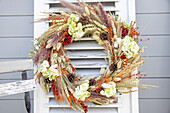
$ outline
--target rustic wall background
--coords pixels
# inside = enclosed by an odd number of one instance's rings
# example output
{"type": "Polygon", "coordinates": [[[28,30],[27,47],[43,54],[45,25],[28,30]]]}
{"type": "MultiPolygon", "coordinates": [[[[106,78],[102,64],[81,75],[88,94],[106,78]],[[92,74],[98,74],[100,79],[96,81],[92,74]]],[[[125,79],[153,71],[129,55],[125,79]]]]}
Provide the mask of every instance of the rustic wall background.
{"type": "MultiPolygon", "coordinates": [[[[136,10],[137,26],[139,26],[141,31],[143,31],[142,36],[146,38],[150,37],[150,41],[143,41],[143,43],[149,48],[145,49],[148,51],[149,58],[148,61],[144,64],[142,70],[147,73],[147,77],[146,78],[142,78],[143,82],[143,83],[156,85],[160,87],[158,88],[154,88],[150,90],[148,90],[140,91],[139,95],[140,113],[170,113],[170,92],[169,88],[170,84],[170,65],[169,67],[170,61],[170,28],[169,30],[170,22],[170,0],[136,0],[136,10]]],[[[145,57],[146,55],[146,51],[144,55],[145,57]]]]}
{"type": "MultiPolygon", "coordinates": [[[[0,0],[0,61],[15,60],[23,59],[27,59],[29,51],[30,51],[30,46],[33,44],[30,42],[33,38],[33,24],[29,23],[33,21],[34,15],[34,3],[33,5],[34,0],[0,0]]],[[[8,96],[4,97],[0,97],[0,113],[12,113],[10,112],[17,113],[26,113],[26,111],[24,105],[24,96],[23,94],[19,94],[17,95],[8,96]]],[[[0,75],[0,83],[5,83],[14,81],[21,80],[21,74],[22,73],[18,72],[17,73],[13,73],[3,74],[0,75]]],[[[33,73],[32,72],[28,72],[29,78],[32,78],[33,73]]],[[[31,99],[32,99],[31,103],[33,104],[33,93],[31,93],[31,99]]]]}
{"type": "MultiPolygon", "coordinates": [[[[140,91],[139,97],[140,107],[140,113],[170,113],[170,92],[169,88],[170,84],[170,71],[169,67],[170,61],[170,28],[169,30],[170,22],[170,0],[136,0],[136,8],[137,26],[139,26],[141,31],[143,31],[142,36],[144,38],[150,38],[150,41],[144,41],[140,44],[145,45],[149,47],[145,50],[149,52],[149,58],[148,60],[141,69],[142,70],[147,73],[147,77],[141,79],[143,83],[155,85],[159,86],[159,88],[155,88],[148,90],[140,91]]],[[[29,56],[30,46],[33,44],[30,42],[33,38],[33,24],[29,23],[33,21],[34,15],[33,11],[34,7],[33,0],[13,0],[9,1],[5,0],[1,0],[0,3],[0,61],[14,60],[25,59],[29,56]]],[[[24,105],[24,97],[22,93],[17,95],[8,96],[4,97],[0,97],[0,113],[26,113],[24,105]]],[[[14,81],[21,80],[21,73],[17,73],[1,74],[0,77],[0,83],[5,83],[14,81]]],[[[28,72],[29,79],[31,78],[34,72],[28,72]]],[[[33,103],[33,93],[31,93],[32,105],[33,103]]],[[[146,56],[146,51],[143,56],[146,56]]]]}

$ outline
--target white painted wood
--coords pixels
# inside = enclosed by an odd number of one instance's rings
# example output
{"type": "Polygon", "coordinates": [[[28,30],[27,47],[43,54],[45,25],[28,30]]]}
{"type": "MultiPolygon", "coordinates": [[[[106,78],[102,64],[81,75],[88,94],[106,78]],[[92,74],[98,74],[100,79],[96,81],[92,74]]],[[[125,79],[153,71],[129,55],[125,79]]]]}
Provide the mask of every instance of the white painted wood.
{"type": "MultiPolygon", "coordinates": [[[[45,93],[44,97],[45,96],[48,98],[54,98],[54,96],[51,91],[47,96],[45,93]]],[[[114,94],[117,96],[115,97],[121,97],[123,95],[118,94],[114,94]]]]}
{"type": "MultiPolygon", "coordinates": [[[[53,13],[52,12],[54,13],[59,12],[61,12],[57,10],[62,9],[66,9],[68,8],[58,7],[56,8],[51,8],[45,12],[53,13]]],[[[119,9],[115,7],[111,6],[104,7],[104,10],[107,11],[119,11],[119,9]]]]}
{"type": "MultiPolygon", "coordinates": [[[[45,107],[54,108],[58,107],[61,108],[59,107],[64,108],[62,107],[66,108],[70,108],[70,107],[68,103],[60,103],[55,101],[57,100],[53,99],[50,99],[49,103],[47,103],[46,102],[45,107]]],[[[99,106],[101,105],[95,105],[91,103],[85,103],[87,104],[89,108],[97,107],[98,108],[107,108],[116,107],[120,107],[123,105],[119,103],[105,105],[99,106]]]]}
{"type": "MultiPolygon", "coordinates": [[[[100,46],[93,45],[93,42],[89,42],[94,40],[90,38],[83,38],[78,42],[76,42],[71,45],[67,46],[65,46],[67,53],[71,52],[71,54],[67,54],[69,58],[70,58],[72,63],[75,68],[78,68],[78,73],[80,69],[81,71],[79,72],[84,73],[84,68],[87,72],[87,68],[91,73],[92,74],[96,73],[96,69],[97,71],[102,67],[106,67],[106,63],[103,63],[104,58],[108,58],[106,54],[101,54],[101,52],[105,49],[101,46],[100,46]],[[83,46],[82,44],[87,41],[89,43],[85,46],[83,46]],[[80,44],[82,46],[76,46],[80,44]],[[95,59],[99,59],[100,60],[95,60],[95,59]],[[92,44],[93,46],[89,46],[92,44]],[[93,51],[97,51],[97,53],[95,52],[93,51]],[[83,43],[81,42],[84,41],[83,43]]],[[[40,110],[44,103],[45,104],[43,109],[46,109],[46,113],[63,112],[72,112],[74,113],[76,111],[70,111],[65,109],[69,108],[68,104],[57,103],[53,98],[51,94],[47,96],[42,95],[42,91],[38,88],[40,90],[36,90],[35,97],[35,103],[40,105],[36,105],[36,108],[35,113],[39,113],[41,111],[37,109],[39,108],[40,110]]],[[[105,10],[111,11],[115,11],[117,15],[118,14],[119,14],[121,18],[127,22],[131,21],[130,20],[130,15],[128,12],[133,10],[135,9],[130,10],[129,3],[134,4],[132,0],[132,3],[127,0],[120,0],[122,1],[116,0],[84,0],[87,2],[115,2],[115,6],[112,7],[108,6],[105,7],[105,10]]],[[[133,102],[130,101],[135,101],[135,100],[137,96],[135,96],[130,94],[126,94],[121,96],[120,95],[118,104],[117,104],[101,107],[104,108],[99,111],[105,111],[106,108],[109,112],[111,112],[111,108],[116,107],[112,112],[117,113],[131,113],[133,107],[137,107],[136,106],[133,102]]],[[[50,0],[47,1],[43,0],[35,0],[39,5],[35,5],[35,9],[36,11],[40,11],[44,10],[50,12],[56,12],[58,8],[59,9],[63,8],[59,6],[60,7],[55,8],[53,7],[49,7],[50,4],[55,4],[59,3],[59,0],[54,0],[56,1],[50,0]],[[42,1],[41,2],[41,3],[38,2],[42,1]],[[43,4],[47,3],[46,4],[46,5],[43,4]]],[[[42,34],[45,28],[46,30],[48,26],[47,24],[51,21],[47,21],[46,24],[40,25],[38,25],[35,29],[40,29],[40,33],[36,30],[34,31],[35,35],[35,37],[39,36],[38,34],[42,34]]],[[[99,107],[95,108],[97,106],[91,106],[90,109],[94,109],[93,113],[94,112],[98,112],[97,111],[99,107]]],[[[78,1],[74,0],[69,0],[69,2],[77,3],[76,2],[78,1]]],[[[40,16],[36,14],[35,15],[36,17],[40,16]]]]}
{"type": "Polygon", "coordinates": [[[101,50],[102,49],[103,50],[105,48],[101,47],[66,47],[63,49],[70,50],[101,50]]]}
{"type": "MultiPolygon", "coordinates": [[[[40,86],[37,83],[36,88],[37,86],[37,90],[34,91],[34,113],[49,113],[49,108],[45,107],[44,108],[44,103],[46,103],[50,100],[49,99],[44,97],[43,94],[43,92],[40,86]]],[[[41,18],[44,18],[49,16],[40,12],[42,12],[47,11],[45,10],[49,9],[49,4],[45,4],[45,1],[47,0],[34,0],[34,19],[35,21],[41,18]]],[[[34,39],[37,38],[47,30],[49,26],[49,24],[44,22],[39,22],[41,23],[34,23],[34,39]]]]}
{"type": "MultiPolygon", "coordinates": [[[[130,102],[131,100],[131,113],[139,113],[139,105],[138,92],[138,88],[134,88],[131,90],[136,90],[136,92],[132,92],[130,95],[130,100],[131,98],[130,102]]],[[[129,15],[128,13],[129,17],[129,22],[134,21],[136,21],[136,9],[135,0],[129,0],[128,3],[128,7],[129,13],[128,11],[129,15]]],[[[137,68],[133,73],[138,73],[138,72],[137,68]]]]}
{"type": "Polygon", "coordinates": [[[34,113],[49,113],[49,108],[43,105],[46,103],[49,103],[49,98],[46,98],[44,95],[44,93],[41,88],[40,85],[37,84],[37,86],[36,84],[37,90],[34,90],[34,113]]]}
{"type": "Polygon", "coordinates": [[[33,79],[29,80],[26,80],[14,82],[10,83],[0,84],[0,96],[5,96],[15,94],[26,92],[31,91],[35,89],[35,80],[33,79]]]}
{"type": "MultiPolygon", "coordinates": [[[[93,2],[118,2],[120,0],[83,0],[86,2],[90,2],[88,3],[93,2]]],[[[60,1],[58,0],[53,1],[55,0],[49,0],[44,3],[51,4],[60,3],[60,1]]],[[[79,1],[75,0],[65,0],[73,3],[77,3],[79,1]]]]}
{"type": "MultiPolygon", "coordinates": [[[[120,107],[118,107],[118,113],[132,113],[131,110],[131,105],[130,100],[131,102],[130,98],[130,94],[123,94],[118,100],[118,102],[122,104],[122,106],[120,107]]],[[[134,105],[133,107],[135,107],[134,105]]]]}
{"type": "MultiPolygon", "coordinates": [[[[117,113],[117,108],[96,108],[92,107],[94,108],[88,108],[88,113],[117,113]]],[[[69,108],[51,108],[50,111],[50,113],[81,113],[79,111],[75,111],[69,108]]]]}
{"type": "Polygon", "coordinates": [[[33,65],[32,60],[21,60],[17,61],[8,61],[0,62],[0,73],[3,73],[16,72],[29,70],[33,70],[33,65]]]}

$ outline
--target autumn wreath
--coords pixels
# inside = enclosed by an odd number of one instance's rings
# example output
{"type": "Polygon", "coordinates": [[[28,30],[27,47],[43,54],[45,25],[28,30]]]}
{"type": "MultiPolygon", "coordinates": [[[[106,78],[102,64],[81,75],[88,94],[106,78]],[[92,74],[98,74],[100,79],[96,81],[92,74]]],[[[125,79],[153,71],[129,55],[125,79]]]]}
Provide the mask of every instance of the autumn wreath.
{"type": "Polygon", "coordinates": [[[133,87],[139,87],[139,82],[138,77],[144,75],[139,72],[135,74],[131,74],[135,69],[144,63],[143,59],[140,55],[144,50],[138,46],[139,38],[140,33],[136,32],[137,28],[134,27],[135,23],[134,21],[129,24],[120,21],[118,15],[114,16],[111,12],[107,13],[104,10],[103,6],[100,2],[96,5],[88,5],[83,2],[79,2],[79,6],[60,0],[61,4],[68,8],[72,10],[60,10],[57,14],[51,13],[46,13],[50,16],[37,21],[52,21],[52,24],[47,31],[38,38],[34,39],[35,43],[33,49],[30,53],[35,65],[38,67],[37,71],[35,75],[38,83],[42,86],[43,91],[47,94],[52,91],[55,98],[59,101],[64,102],[64,101],[68,102],[71,108],[83,112],[87,112],[87,105],[83,104],[87,101],[94,103],[94,104],[103,105],[117,102],[116,93],[128,93],[133,92],[133,87]],[[70,59],[66,56],[64,46],[80,40],[89,36],[98,42],[98,44],[103,46],[105,50],[104,51],[109,56],[106,60],[108,67],[102,69],[101,67],[100,76],[96,77],[81,77],[76,75],[75,72],[76,70],[71,63],[70,59]]]}

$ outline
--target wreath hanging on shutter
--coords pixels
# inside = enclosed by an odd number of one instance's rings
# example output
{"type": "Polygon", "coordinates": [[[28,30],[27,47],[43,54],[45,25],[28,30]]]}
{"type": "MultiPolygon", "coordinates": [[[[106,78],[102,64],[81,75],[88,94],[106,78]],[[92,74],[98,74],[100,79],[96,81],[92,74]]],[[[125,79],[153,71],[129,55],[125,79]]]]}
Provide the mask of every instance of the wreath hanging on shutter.
{"type": "Polygon", "coordinates": [[[118,15],[114,16],[110,11],[108,14],[104,10],[103,6],[100,2],[96,5],[89,5],[84,2],[78,2],[79,6],[70,3],[62,0],[60,0],[61,4],[66,7],[72,10],[60,10],[58,14],[50,13],[45,13],[51,16],[47,18],[40,19],[39,21],[52,21],[52,24],[47,31],[38,38],[34,39],[35,43],[33,49],[30,53],[35,65],[38,67],[36,74],[37,81],[41,86],[44,92],[44,93],[48,94],[51,89],[56,100],[60,102],[68,102],[71,108],[83,112],[87,113],[87,107],[84,103],[88,101],[98,105],[103,105],[107,104],[116,103],[117,99],[116,94],[119,93],[129,93],[133,92],[132,88],[141,86],[137,77],[146,76],[139,72],[135,74],[131,74],[135,69],[144,63],[143,58],[139,55],[145,51],[138,46],[138,42],[143,39],[139,39],[140,33],[136,32],[138,28],[134,28],[135,22],[132,22],[129,24],[119,21],[118,15]],[[74,67],[71,63],[70,59],[66,56],[64,46],[73,43],[89,36],[93,39],[97,41],[99,45],[103,46],[105,50],[104,51],[108,56],[106,60],[108,67],[100,69],[100,76],[94,77],[80,77],[75,74],[76,69],[74,67]]]}

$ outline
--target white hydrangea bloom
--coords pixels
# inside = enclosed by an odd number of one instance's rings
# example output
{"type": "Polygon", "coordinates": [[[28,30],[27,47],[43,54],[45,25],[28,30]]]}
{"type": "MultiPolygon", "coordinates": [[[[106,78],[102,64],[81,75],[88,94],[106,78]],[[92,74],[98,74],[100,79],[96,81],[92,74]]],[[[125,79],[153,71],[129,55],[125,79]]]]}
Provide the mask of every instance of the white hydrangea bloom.
{"type": "Polygon", "coordinates": [[[88,90],[89,87],[89,83],[82,83],[84,84],[80,85],[80,90],[84,91],[88,90]]]}
{"type": "Polygon", "coordinates": [[[138,45],[130,36],[126,36],[124,39],[123,46],[122,45],[122,50],[125,54],[128,59],[134,56],[138,53],[139,49],[140,49],[138,45]]]}
{"type": "Polygon", "coordinates": [[[49,67],[49,62],[46,60],[44,60],[42,64],[43,67],[49,67]]]}
{"type": "Polygon", "coordinates": [[[89,83],[84,83],[81,85],[76,87],[75,92],[73,94],[76,99],[83,101],[87,98],[85,97],[89,97],[91,95],[90,92],[87,91],[89,87],[89,83]]]}
{"type": "Polygon", "coordinates": [[[77,15],[72,14],[69,18],[67,23],[69,26],[68,33],[74,37],[76,41],[77,40],[79,40],[83,37],[81,36],[84,36],[85,32],[83,32],[82,27],[82,23],[78,23],[76,27],[76,24],[79,20],[79,16],[77,15]]]}
{"type": "Polygon", "coordinates": [[[53,65],[50,67],[49,62],[46,60],[44,60],[40,67],[38,69],[39,72],[41,72],[43,76],[49,77],[50,82],[51,81],[54,79],[55,79],[56,76],[59,76],[59,73],[57,69],[58,65],[57,64],[53,65]]]}
{"type": "MultiPolygon", "coordinates": [[[[42,72],[43,73],[47,72],[47,68],[49,67],[49,62],[46,60],[45,59],[39,68],[38,67],[38,72],[42,72]]],[[[46,77],[46,74],[45,75],[46,77]]],[[[43,74],[43,76],[44,76],[44,75],[43,74]]]]}
{"type": "Polygon", "coordinates": [[[105,95],[107,97],[115,96],[116,90],[116,84],[114,82],[110,82],[108,83],[104,83],[103,82],[102,87],[105,89],[101,91],[100,92],[101,95],[105,95]]]}

